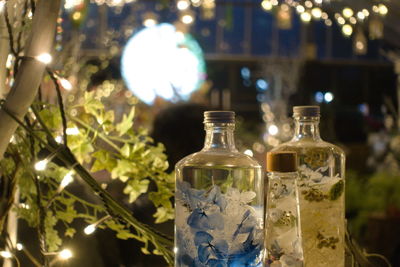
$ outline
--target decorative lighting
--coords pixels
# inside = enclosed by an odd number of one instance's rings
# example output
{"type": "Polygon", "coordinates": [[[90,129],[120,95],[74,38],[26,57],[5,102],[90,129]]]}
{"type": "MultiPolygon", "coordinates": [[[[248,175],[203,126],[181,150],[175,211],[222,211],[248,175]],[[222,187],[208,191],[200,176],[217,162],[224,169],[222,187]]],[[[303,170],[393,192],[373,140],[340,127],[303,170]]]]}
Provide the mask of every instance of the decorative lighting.
{"type": "Polygon", "coordinates": [[[66,79],[64,78],[60,78],[59,80],[61,85],[64,89],[68,91],[72,90],[72,88],[73,88],[71,83],[66,79]]]}
{"type": "Polygon", "coordinates": [[[72,127],[74,128],[67,128],[66,130],[66,134],[69,135],[79,135],[80,132],[78,128],[76,127],[72,127]]]}
{"type": "Polygon", "coordinates": [[[313,1],[317,4],[322,4],[323,0],[315,0],[313,1]]]}
{"type": "Polygon", "coordinates": [[[330,26],[332,26],[332,20],[328,19],[326,20],[325,21],[325,25],[330,26]]]}
{"type": "Polygon", "coordinates": [[[254,155],[253,151],[250,149],[246,149],[244,152],[244,154],[249,155],[247,156],[253,157],[254,155]]]}
{"type": "Polygon", "coordinates": [[[37,60],[47,65],[48,64],[52,62],[52,56],[48,53],[43,53],[36,57],[37,60]]]}
{"type": "Polygon", "coordinates": [[[357,22],[356,18],[355,17],[351,17],[350,16],[349,21],[351,24],[356,24],[357,22]]]}
{"type": "Polygon", "coordinates": [[[379,13],[379,7],[376,5],[375,4],[372,8],[372,9],[375,13],[379,13]]]}
{"type": "Polygon", "coordinates": [[[362,11],[359,11],[357,14],[357,18],[360,20],[364,20],[366,16],[362,11]]]}
{"type": "Polygon", "coordinates": [[[368,10],[367,9],[363,9],[362,12],[365,16],[366,17],[368,17],[370,14],[368,10]]]}
{"type": "Polygon", "coordinates": [[[303,14],[302,12],[300,16],[302,21],[307,23],[311,21],[311,14],[308,12],[304,12],[303,14]]]}
{"type": "Polygon", "coordinates": [[[0,12],[1,14],[4,10],[5,5],[5,1],[0,1],[0,12]]]}
{"type": "Polygon", "coordinates": [[[311,13],[313,17],[318,19],[321,18],[322,14],[322,10],[318,7],[316,7],[312,9],[311,12],[311,13]]]}
{"type": "Polygon", "coordinates": [[[313,7],[313,3],[311,1],[307,0],[308,1],[304,1],[306,2],[304,3],[307,8],[312,8],[313,7]]]}
{"type": "Polygon", "coordinates": [[[271,135],[277,135],[279,131],[278,127],[275,125],[273,124],[269,126],[268,129],[268,133],[271,135]]]}
{"type": "Polygon", "coordinates": [[[55,141],[60,144],[63,142],[63,137],[59,135],[55,137],[55,141]]]}
{"type": "Polygon", "coordinates": [[[298,13],[302,13],[306,11],[305,10],[304,6],[300,5],[299,4],[296,8],[296,10],[298,13]]]}
{"type": "Polygon", "coordinates": [[[16,245],[16,249],[19,251],[22,251],[24,247],[23,246],[21,243],[17,243],[16,245]]]}
{"type": "Polygon", "coordinates": [[[73,174],[73,172],[71,171],[67,173],[63,178],[60,184],[59,192],[60,191],[61,191],[67,186],[74,181],[73,174]]]}
{"type": "Polygon", "coordinates": [[[92,224],[88,225],[88,226],[84,228],[84,232],[86,235],[90,235],[95,232],[96,228],[96,225],[95,224],[92,224]]]}
{"type": "Polygon", "coordinates": [[[384,16],[388,13],[388,8],[383,4],[379,4],[378,9],[379,9],[379,13],[384,16]]]}
{"type": "Polygon", "coordinates": [[[189,8],[190,6],[190,1],[188,0],[178,0],[177,3],[177,8],[180,10],[185,10],[189,8]]]}
{"type": "Polygon", "coordinates": [[[39,161],[37,163],[36,162],[34,166],[35,170],[40,171],[42,171],[46,169],[48,162],[48,160],[46,159],[39,161]]]}
{"type": "Polygon", "coordinates": [[[65,260],[67,260],[73,257],[73,255],[71,251],[72,250],[66,249],[64,249],[58,253],[60,254],[58,255],[60,259],[65,260]]]}
{"type": "Polygon", "coordinates": [[[324,94],[321,92],[319,91],[315,93],[315,101],[318,103],[322,103],[324,100],[324,94]]]}
{"type": "Polygon", "coordinates": [[[279,3],[279,1],[277,0],[271,0],[271,2],[273,6],[277,6],[279,3]]]}
{"type": "Polygon", "coordinates": [[[345,20],[343,17],[339,17],[337,20],[337,21],[340,25],[344,25],[346,21],[345,20]]]}
{"type": "Polygon", "coordinates": [[[351,25],[347,24],[343,25],[342,29],[342,33],[346,36],[351,36],[353,32],[353,27],[351,25]]]}
{"type": "Polygon", "coordinates": [[[69,10],[75,8],[75,7],[83,4],[84,0],[66,0],[64,6],[65,9],[69,10]]]}
{"type": "Polygon", "coordinates": [[[326,12],[322,12],[321,17],[321,18],[325,20],[329,18],[328,14],[326,12]]]}
{"type": "Polygon", "coordinates": [[[157,15],[155,13],[151,12],[145,12],[143,16],[143,26],[147,27],[151,27],[156,25],[158,23],[157,19],[157,15]]]}
{"type": "Polygon", "coordinates": [[[324,98],[325,102],[329,103],[333,101],[334,97],[334,95],[330,92],[326,92],[324,96],[324,98]]]}
{"type": "Polygon", "coordinates": [[[183,14],[181,17],[181,22],[183,22],[185,24],[192,24],[194,22],[194,18],[193,14],[189,13],[185,13],[187,14],[183,14]]]}
{"type": "Polygon", "coordinates": [[[347,7],[343,9],[342,13],[344,17],[348,18],[352,17],[354,13],[352,9],[348,7],[347,7]]]}
{"type": "Polygon", "coordinates": [[[0,251],[0,256],[7,259],[11,258],[14,256],[8,251],[0,251]]]}
{"type": "Polygon", "coordinates": [[[83,14],[79,11],[77,11],[72,14],[72,19],[76,21],[81,19],[82,15],[83,14]]]}
{"type": "Polygon", "coordinates": [[[270,0],[263,0],[261,3],[262,8],[267,11],[270,11],[273,7],[273,6],[270,0]]]}

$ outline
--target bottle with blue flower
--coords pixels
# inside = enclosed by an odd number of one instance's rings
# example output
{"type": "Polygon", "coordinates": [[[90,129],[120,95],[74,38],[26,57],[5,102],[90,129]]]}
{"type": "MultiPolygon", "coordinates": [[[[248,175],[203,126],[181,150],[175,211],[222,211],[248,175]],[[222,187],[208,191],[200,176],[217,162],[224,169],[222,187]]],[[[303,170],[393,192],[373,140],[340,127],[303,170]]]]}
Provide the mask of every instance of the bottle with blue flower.
{"type": "Polygon", "coordinates": [[[176,164],[175,226],[175,267],[221,267],[264,266],[264,193],[263,175],[260,164],[252,158],[239,152],[235,147],[234,137],[235,117],[234,111],[207,111],[204,115],[206,135],[204,148],[200,151],[184,158],[176,164]]]}
{"type": "Polygon", "coordinates": [[[301,229],[300,228],[300,218],[299,203],[297,183],[299,176],[297,169],[297,157],[296,152],[285,151],[281,152],[268,152],[266,161],[268,175],[267,176],[268,183],[266,197],[267,201],[266,220],[266,237],[265,241],[267,254],[266,259],[266,265],[270,267],[304,267],[301,229]]]}

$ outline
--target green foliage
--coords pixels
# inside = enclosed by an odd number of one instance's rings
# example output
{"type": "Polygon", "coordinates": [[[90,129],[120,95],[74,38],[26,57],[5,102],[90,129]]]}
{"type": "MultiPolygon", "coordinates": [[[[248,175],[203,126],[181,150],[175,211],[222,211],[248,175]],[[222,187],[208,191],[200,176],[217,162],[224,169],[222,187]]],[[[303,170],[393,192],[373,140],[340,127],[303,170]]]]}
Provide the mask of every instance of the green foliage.
{"type": "MultiPolygon", "coordinates": [[[[104,95],[100,88],[97,92],[86,92],[76,105],[70,106],[66,111],[68,122],[68,128],[73,129],[72,134],[68,135],[68,146],[80,164],[84,164],[93,172],[106,170],[112,179],[121,181],[125,185],[123,192],[127,196],[130,203],[134,202],[140,195],[147,192],[151,183],[156,184],[156,191],[150,192],[149,197],[157,209],[154,215],[155,223],[161,223],[174,218],[174,212],[171,200],[174,188],[174,176],[165,172],[168,166],[162,143],[155,145],[145,129],[134,130],[134,121],[135,109],[134,105],[118,122],[113,110],[107,110],[102,100],[104,95]]],[[[84,229],[75,229],[72,225],[77,219],[82,219],[89,224],[95,223],[105,217],[108,211],[104,206],[79,197],[70,190],[71,185],[63,189],[60,186],[64,178],[71,173],[70,169],[60,166],[59,160],[54,154],[50,154],[43,143],[38,142],[31,134],[20,129],[15,133],[15,141],[9,145],[5,158],[0,163],[3,173],[11,173],[15,171],[20,194],[21,204],[15,208],[19,217],[27,222],[30,227],[35,227],[40,229],[42,221],[48,251],[58,251],[65,238],[73,238],[76,232],[84,229]],[[38,155],[45,154],[49,162],[45,171],[35,171],[33,164],[39,160],[38,155]],[[49,161],[53,159],[59,161],[49,161]]],[[[63,134],[59,110],[57,106],[40,104],[33,105],[34,116],[31,112],[26,118],[37,137],[46,141],[46,131],[50,131],[54,138],[63,134]],[[37,123],[37,118],[44,123],[37,123]]],[[[100,223],[99,228],[107,227],[115,231],[118,238],[125,239],[134,238],[144,243],[143,252],[150,253],[148,249],[149,243],[156,241],[142,231],[129,227],[120,219],[108,218],[100,223]]],[[[157,250],[152,253],[167,253],[157,250]]],[[[135,103],[134,99],[129,102],[135,103]]],[[[75,173],[71,174],[77,178],[75,173]]]]}

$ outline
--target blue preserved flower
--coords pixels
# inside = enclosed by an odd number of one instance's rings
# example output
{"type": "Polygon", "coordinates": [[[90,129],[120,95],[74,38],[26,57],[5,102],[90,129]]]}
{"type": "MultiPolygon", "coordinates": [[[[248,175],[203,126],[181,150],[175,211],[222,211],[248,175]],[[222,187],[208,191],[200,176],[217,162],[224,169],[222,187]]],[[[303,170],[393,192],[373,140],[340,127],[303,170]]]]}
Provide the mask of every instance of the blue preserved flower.
{"type": "Polygon", "coordinates": [[[225,260],[215,259],[211,259],[210,261],[209,259],[208,266],[213,267],[228,267],[227,261],[225,260]]]}
{"type": "Polygon", "coordinates": [[[259,265],[259,261],[257,259],[259,256],[261,252],[262,248],[262,242],[255,242],[254,237],[254,232],[256,231],[252,230],[254,231],[250,232],[246,240],[243,244],[242,249],[236,253],[229,256],[229,261],[228,263],[230,267],[254,266],[258,266],[259,265]]]}
{"type": "Polygon", "coordinates": [[[177,182],[177,194],[178,198],[182,199],[189,207],[192,210],[196,208],[200,208],[204,206],[204,205],[207,201],[204,190],[198,190],[190,187],[190,184],[186,182],[177,182]]]}
{"type": "Polygon", "coordinates": [[[248,233],[252,232],[256,225],[256,224],[255,220],[253,216],[251,216],[251,211],[249,210],[247,210],[244,214],[242,218],[241,222],[236,230],[233,235],[233,238],[236,238],[238,234],[243,233],[248,233]]]}
{"type": "Polygon", "coordinates": [[[215,213],[207,215],[205,210],[204,209],[196,208],[190,215],[187,220],[188,225],[193,228],[201,230],[210,230],[217,229],[222,230],[224,227],[224,223],[222,215],[219,213],[215,213]]]}
{"type": "Polygon", "coordinates": [[[227,202],[225,198],[221,193],[221,191],[219,187],[217,186],[213,186],[207,198],[207,201],[212,204],[219,206],[221,212],[223,212],[225,209],[227,205],[227,202]]]}

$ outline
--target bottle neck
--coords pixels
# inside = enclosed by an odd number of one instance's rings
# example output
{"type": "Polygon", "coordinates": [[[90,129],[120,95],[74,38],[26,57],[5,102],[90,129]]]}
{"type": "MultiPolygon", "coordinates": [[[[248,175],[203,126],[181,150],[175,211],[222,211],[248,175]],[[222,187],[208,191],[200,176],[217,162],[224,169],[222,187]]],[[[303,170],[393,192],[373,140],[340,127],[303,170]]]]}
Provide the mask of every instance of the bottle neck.
{"type": "Polygon", "coordinates": [[[305,139],[310,140],[317,141],[321,140],[319,129],[319,121],[320,121],[319,117],[295,117],[295,133],[293,139],[295,141],[303,140],[305,139]]]}
{"type": "Polygon", "coordinates": [[[212,150],[223,150],[232,151],[236,152],[237,150],[235,146],[234,135],[234,123],[206,123],[205,126],[206,133],[205,142],[204,146],[203,151],[212,150]]]}

